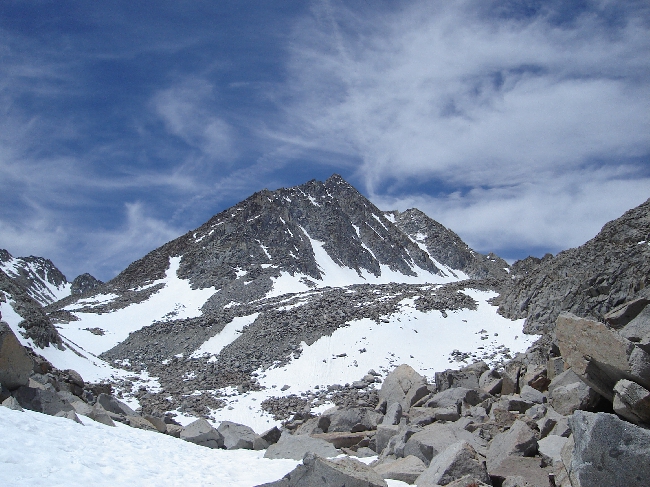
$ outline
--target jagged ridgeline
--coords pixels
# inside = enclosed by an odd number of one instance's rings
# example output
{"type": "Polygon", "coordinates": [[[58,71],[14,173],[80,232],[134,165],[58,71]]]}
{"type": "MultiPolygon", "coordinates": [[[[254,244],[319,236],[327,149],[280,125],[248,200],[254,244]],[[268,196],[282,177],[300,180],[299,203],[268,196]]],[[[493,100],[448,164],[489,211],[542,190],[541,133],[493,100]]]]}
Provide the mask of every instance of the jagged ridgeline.
{"type": "Polygon", "coordinates": [[[453,270],[461,270],[471,277],[503,277],[507,264],[494,256],[486,257],[473,251],[455,234],[417,210],[384,213],[339,176],[335,175],[324,182],[313,180],[300,186],[273,191],[263,190],[232,207],[216,215],[203,225],[172,241],[132,264],[108,284],[113,289],[122,290],[131,289],[164,277],[171,257],[181,256],[178,277],[189,279],[195,288],[215,287],[222,290],[222,294],[238,294],[237,286],[227,287],[238,279],[246,282],[257,281],[253,293],[261,296],[272,287],[270,277],[279,277],[282,272],[303,276],[306,283],[322,280],[324,271],[317,258],[324,252],[337,266],[352,269],[360,276],[380,277],[383,265],[391,271],[410,277],[423,276],[455,277],[453,270]]]}
{"type": "Polygon", "coordinates": [[[548,255],[541,259],[531,257],[514,263],[511,269],[513,277],[513,286],[498,298],[500,312],[509,318],[526,318],[525,332],[532,333],[552,332],[559,313],[568,311],[580,316],[601,320],[608,311],[640,294],[647,294],[650,283],[650,199],[639,206],[628,211],[619,218],[607,223],[595,237],[579,247],[560,252],[557,256],[548,255]]]}

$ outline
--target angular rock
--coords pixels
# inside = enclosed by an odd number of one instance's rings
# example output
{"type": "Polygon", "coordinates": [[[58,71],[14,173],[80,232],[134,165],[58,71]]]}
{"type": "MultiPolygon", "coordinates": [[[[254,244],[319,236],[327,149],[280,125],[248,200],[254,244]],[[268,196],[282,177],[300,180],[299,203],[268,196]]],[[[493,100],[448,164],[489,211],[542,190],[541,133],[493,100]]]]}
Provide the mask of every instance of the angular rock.
{"type": "Polygon", "coordinates": [[[15,398],[11,396],[10,396],[4,400],[1,405],[12,410],[23,411],[23,409],[15,398]]]}
{"type": "Polygon", "coordinates": [[[144,418],[140,416],[136,415],[130,415],[126,417],[126,424],[134,428],[141,429],[148,431],[158,431],[154,425],[144,418]]]}
{"type": "Polygon", "coordinates": [[[166,433],[167,431],[167,425],[162,418],[156,417],[158,416],[148,415],[144,415],[143,418],[148,421],[151,425],[153,425],[156,430],[161,433],[166,433]]]}
{"type": "Polygon", "coordinates": [[[487,466],[490,473],[499,467],[508,456],[522,456],[529,457],[535,455],[538,447],[537,440],[537,435],[527,424],[520,420],[516,420],[508,431],[499,434],[494,438],[489,447],[487,453],[487,466]]]}
{"type": "Polygon", "coordinates": [[[483,452],[487,443],[482,439],[466,430],[454,423],[433,423],[422,430],[413,434],[405,444],[402,456],[414,455],[419,458],[428,466],[431,460],[451,445],[460,441],[464,440],[472,444],[473,448],[483,452]]]}
{"type": "Polygon", "coordinates": [[[620,335],[634,343],[645,351],[650,353],[650,306],[646,306],[643,311],[620,330],[620,335]]]}
{"type": "Polygon", "coordinates": [[[581,318],[564,312],[557,318],[556,331],[557,341],[563,357],[567,363],[584,382],[611,402],[614,396],[613,387],[621,379],[629,379],[650,389],[650,356],[646,352],[601,323],[581,318]]]}
{"type": "Polygon", "coordinates": [[[516,476],[509,476],[505,478],[502,484],[502,487],[536,487],[530,483],[521,475],[516,476]]]}
{"type": "Polygon", "coordinates": [[[324,440],[332,444],[336,449],[349,448],[358,444],[365,438],[367,438],[367,433],[363,432],[359,433],[335,432],[330,433],[323,433],[310,435],[312,436],[310,437],[324,440]]]}
{"type": "Polygon", "coordinates": [[[485,483],[478,480],[471,475],[467,475],[450,483],[445,487],[490,487],[493,483],[485,483]]]}
{"type": "Polygon", "coordinates": [[[252,428],[244,425],[228,421],[223,421],[216,430],[223,436],[223,443],[225,448],[229,450],[239,449],[258,450],[266,449],[268,447],[268,443],[258,435],[255,432],[252,428]]]}
{"type": "Polygon", "coordinates": [[[650,391],[636,383],[622,378],[614,387],[615,395],[613,403],[614,412],[636,424],[641,424],[643,423],[650,424],[650,391]]]}
{"type": "Polygon", "coordinates": [[[136,412],[131,409],[130,407],[113,396],[105,393],[100,393],[97,399],[97,403],[101,405],[107,412],[119,415],[128,416],[137,416],[136,412]]]}
{"type": "Polygon", "coordinates": [[[379,422],[383,419],[383,415],[369,408],[347,408],[345,409],[333,408],[323,413],[321,418],[329,420],[329,426],[323,431],[330,432],[356,432],[372,430],[376,429],[379,422]]]}
{"type": "Polygon", "coordinates": [[[223,437],[206,419],[200,418],[184,427],[180,435],[180,439],[213,449],[220,448],[224,448],[223,437]]]}
{"type": "Polygon", "coordinates": [[[70,411],[60,411],[53,416],[58,417],[64,417],[64,418],[72,420],[80,424],[83,424],[81,420],[79,419],[74,410],[70,411]]]}
{"type": "Polygon", "coordinates": [[[455,388],[451,388],[436,394],[425,403],[427,407],[438,408],[457,407],[459,412],[460,412],[463,405],[474,406],[479,404],[483,400],[476,390],[459,387],[455,388]]]}
{"type": "Polygon", "coordinates": [[[333,460],[329,460],[312,453],[307,453],[303,459],[303,464],[299,465],[282,479],[277,481],[257,486],[258,487],[315,487],[319,486],[370,487],[388,487],[385,481],[372,468],[357,460],[349,457],[333,460]]]}
{"type": "Polygon", "coordinates": [[[166,434],[172,436],[176,438],[180,438],[181,432],[183,431],[183,427],[179,425],[173,424],[166,424],[166,434]]]}
{"type": "Polygon", "coordinates": [[[31,359],[24,348],[20,343],[10,327],[6,322],[0,321],[0,383],[9,390],[14,390],[21,386],[27,386],[29,382],[29,377],[33,371],[34,365],[31,359]]]}
{"type": "Polygon", "coordinates": [[[568,439],[569,438],[556,435],[549,435],[538,441],[538,452],[543,459],[546,465],[554,465],[559,462],[561,462],[561,452],[568,439]]]}
{"type": "Polygon", "coordinates": [[[385,449],[389,442],[391,438],[399,433],[399,425],[387,425],[381,424],[378,425],[374,439],[375,439],[375,447],[377,453],[380,453],[385,449]]]}
{"type": "Polygon", "coordinates": [[[646,485],[650,476],[650,431],[639,427],[620,419],[615,415],[604,413],[593,413],[582,411],[576,411],[570,420],[574,444],[573,453],[570,459],[566,459],[563,451],[563,463],[569,474],[573,487],[614,486],[637,486],[646,485]]]}
{"type": "MultiPolygon", "coordinates": [[[[421,426],[425,426],[432,423],[436,421],[436,412],[440,408],[418,407],[412,407],[409,411],[408,416],[408,420],[409,424],[414,425],[421,426]]],[[[458,413],[457,406],[456,408],[455,405],[452,409],[457,415],[458,413]]]]}
{"type": "Polygon", "coordinates": [[[504,485],[506,479],[516,480],[520,483],[522,479],[527,483],[522,484],[527,487],[546,487],[550,485],[549,476],[552,472],[551,467],[542,467],[540,464],[540,457],[535,457],[510,456],[505,458],[499,466],[493,469],[487,468],[495,485],[504,485]]]}
{"type": "Polygon", "coordinates": [[[641,313],[650,303],[650,299],[644,296],[643,296],[636,299],[623,303],[605,314],[604,319],[612,328],[619,329],[624,327],[641,313]]]}
{"type": "Polygon", "coordinates": [[[281,435],[281,431],[276,425],[261,434],[260,437],[264,440],[270,445],[276,443],[280,439],[281,435]]]}
{"type": "Polygon", "coordinates": [[[284,432],[278,442],[268,447],[263,458],[275,459],[284,458],[298,460],[302,459],[306,453],[313,453],[322,457],[334,457],[340,454],[339,450],[335,448],[332,444],[324,440],[315,438],[305,435],[292,435],[284,432]]]}
{"type": "Polygon", "coordinates": [[[385,414],[383,420],[382,418],[381,424],[388,425],[396,425],[400,422],[402,415],[402,405],[398,402],[394,402],[388,406],[385,414]]]}
{"type": "Polygon", "coordinates": [[[599,401],[599,397],[596,392],[585,384],[581,382],[555,388],[553,393],[550,396],[550,403],[557,412],[563,415],[570,415],[576,410],[592,410],[599,401]]]}
{"type": "Polygon", "coordinates": [[[461,441],[451,445],[438,455],[434,457],[429,466],[420,476],[416,481],[417,487],[433,487],[439,485],[446,485],[466,475],[470,475],[475,478],[483,482],[490,483],[490,479],[485,464],[480,459],[477,453],[471,445],[465,441],[461,441]]]}
{"type": "Polygon", "coordinates": [[[479,385],[480,389],[489,394],[493,395],[500,394],[502,389],[503,380],[501,375],[498,371],[494,370],[489,370],[484,372],[481,376],[479,380],[479,385]]]}
{"type": "Polygon", "coordinates": [[[548,359],[547,366],[547,376],[551,381],[557,376],[564,372],[564,359],[561,357],[552,357],[548,359]]]}
{"type": "Polygon", "coordinates": [[[388,374],[385,379],[379,392],[379,402],[386,401],[387,405],[398,401],[405,412],[420,399],[427,395],[429,392],[425,378],[416,372],[413,368],[406,364],[402,364],[388,374]]]}
{"type": "Polygon", "coordinates": [[[455,370],[449,369],[443,372],[435,372],[435,384],[437,392],[441,392],[447,389],[457,387],[462,387],[470,389],[479,389],[479,379],[483,373],[489,370],[488,366],[483,362],[478,362],[469,366],[459,370],[455,370]]]}
{"type": "Polygon", "coordinates": [[[22,386],[14,392],[14,396],[23,408],[53,416],[60,412],[65,412],[74,411],[73,406],[67,401],[61,397],[56,392],[49,390],[38,389],[22,386]]]}
{"type": "Polygon", "coordinates": [[[524,385],[520,392],[520,396],[522,400],[533,403],[537,404],[541,404],[546,402],[546,397],[543,393],[532,387],[528,385],[524,385]]]}
{"type": "Polygon", "coordinates": [[[417,478],[424,472],[427,467],[419,458],[411,455],[403,458],[373,466],[374,470],[383,478],[397,480],[410,484],[414,484],[417,478]]]}
{"type": "Polygon", "coordinates": [[[97,422],[104,424],[108,426],[115,427],[115,424],[106,411],[100,404],[96,403],[92,408],[90,412],[87,416],[97,422]]]}

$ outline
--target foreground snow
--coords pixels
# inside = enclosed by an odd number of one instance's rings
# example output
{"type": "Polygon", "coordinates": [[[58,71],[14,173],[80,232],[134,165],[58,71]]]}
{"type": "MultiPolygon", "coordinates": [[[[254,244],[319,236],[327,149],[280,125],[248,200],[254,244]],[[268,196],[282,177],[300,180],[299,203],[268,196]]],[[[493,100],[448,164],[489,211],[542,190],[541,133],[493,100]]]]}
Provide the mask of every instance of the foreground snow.
{"type": "MultiPolygon", "coordinates": [[[[135,429],[119,424],[114,429],[83,417],[84,426],[67,419],[48,416],[29,411],[19,412],[0,407],[0,484],[7,487],[74,486],[113,487],[117,485],[142,486],[234,486],[248,487],[280,479],[300,462],[292,460],[269,460],[263,458],[264,451],[235,450],[231,451],[207,449],[166,435],[135,429]]],[[[390,487],[406,486],[402,482],[388,481],[390,487]]]]}

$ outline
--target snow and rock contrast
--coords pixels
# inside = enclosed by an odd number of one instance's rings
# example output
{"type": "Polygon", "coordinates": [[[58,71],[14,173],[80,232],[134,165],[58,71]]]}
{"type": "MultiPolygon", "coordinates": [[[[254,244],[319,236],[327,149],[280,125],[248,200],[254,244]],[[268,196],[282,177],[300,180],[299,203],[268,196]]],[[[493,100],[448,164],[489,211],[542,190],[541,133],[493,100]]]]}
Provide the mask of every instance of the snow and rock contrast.
{"type": "MultiPolygon", "coordinates": [[[[91,442],[118,442],[153,453],[140,458],[141,479],[109,449],[101,461],[109,474],[133,485],[182,481],[192,484],[308,486],[324,475],[350,485],[550,485],[576,487],[589,484],[596,474],[583,462],[629,436],[642,445],[650,412],[650,298],[647,293],[650,250],[649,201],[605,226],[598,236],[581,247],[539,259],[531,257],[510,266],[497,256],[476,253],[454,233],[418,210],[382,212],[336,174],[325,182],[311,181],[298,187],[260,192],[143,257],[105,284],[84,273],[70,284],[49,260],[33,257],[16,259],[0,251],[0,383],[2,439],[64,431],[79,446],[91,442]],[[217,465],[241,461],[244,469],[224,469],[220,477],[185,472],[204,461],[217,465]],[[183,463],[178,473],[150,466],[161,450],[183,463]],[[21,408],[62,418],[43,419],[21,408]],[[359,460],[326,458],[346,454],[359,460]],[[258,467],[270,475],[251,474],[258,467]]],[[[64,452],[74,451],[81,479],[101,484],[83,450],[63,443],[48,448],[53,465],[64,452]]],[[[36,476],[52,477],[44,462],[28,460],[38,467],[11,479],[10,485],[34,485],[36,476]]],[[[645,450],[614,445],[629,464],[648,458],[645,450]]],[[[33,444],[23,458],[49,454],[33,444]]],[[[4,462],[22,462],[4,450],[4,462]]],[[[629,471],[619,478],[646,478],[629,471]]]]}

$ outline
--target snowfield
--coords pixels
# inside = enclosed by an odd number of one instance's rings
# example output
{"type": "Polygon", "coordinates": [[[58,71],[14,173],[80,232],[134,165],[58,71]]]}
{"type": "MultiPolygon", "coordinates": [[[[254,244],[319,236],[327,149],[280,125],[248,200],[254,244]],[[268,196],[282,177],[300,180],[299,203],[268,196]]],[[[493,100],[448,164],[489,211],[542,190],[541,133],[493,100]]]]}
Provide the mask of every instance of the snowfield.
{"type": "MultiPolygon", "coordinates": [[[[114,429],[81,416],[84,426],[68,419],[48,416],[30,411],[18,412],[0,406],[0,484],[4,487],[38,487],[73,486],[112,487],[124,485],[131,487],[169,486],[200,487],[248,487],[280,479],[300,462],[292,460],[271,460],[263,458],[264,451],[235,450],[231,451],[209,449],[166,435],[132,428],[118,423],[114,429]]],[[[388,480],[389,487],[400,487],[408,485],[402,482],[388,480]]],[[[363,460],[367,463],[374,458],[363,460]]]]}
{"type": "MultiPolygon", "coordinates": [[[[330,336],[324,336],[309,346],[303,342],[301,357],[294,358],[285,366],[257,371],[259,383],[267,389],[237,395],[232,388],[220,390],[230,397],[222,397],[228,406],[211,412],[217,422],[228,420],[246,424],[259,432],[281,423],[259,408],[259,404],[267,398],[306,393],[318,385],[321,389],[329,385],[351,383],[360,379],[372,368],[384,376],[396,366],[406,363],[433,382],[434,373],[469,365],[476,359],[494,365],[510,355],[525,351],[538,336],[522,334],[523,320],[509,320],[496,313],[496,308],[487,302],[497,293],[474,290],[465,290],[478,304],[478,310],[447,311],[446,319],[439,311],[423,312],[416,310],[412,300],[404,300],[400,312],[389,317],[386,322],[379,323],[366,319],[350,322],[348,327],[339,328],[330,336]],[[469,358],[459,361],[451,354],[457,350],[469,358]],[[279,389],[288,384],[289,389],[283,392],[279,389]]],[[[191,417],[179,418],[180,422],[191,422],[191,417]]]]}

